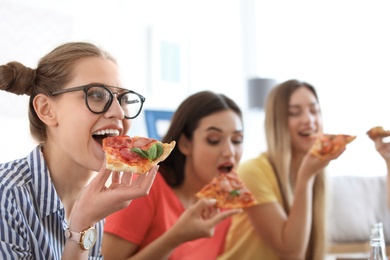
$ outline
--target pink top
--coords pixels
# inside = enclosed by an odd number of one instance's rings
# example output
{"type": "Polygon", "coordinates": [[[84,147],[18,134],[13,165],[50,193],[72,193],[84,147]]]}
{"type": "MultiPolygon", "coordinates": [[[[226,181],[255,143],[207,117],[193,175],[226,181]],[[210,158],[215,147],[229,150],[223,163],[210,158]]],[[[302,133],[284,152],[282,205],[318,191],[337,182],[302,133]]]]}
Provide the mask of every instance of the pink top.
{"type": "MultiPolygon", "coordinates": [[[[157,174],[156,178],[148,196],[146,196],[133,200],[130,205],[126,208],[113,214],[106,218],[105,232],[114,234],[139,246],[138,250],[141,250],[171,227],[185,210],[174,192],[166,183],[161,175],[157,174]]],[[[170,260],[197,259],[214,259],[223,252],[226,234],[230,225],[231,218],[227,218],[216,226],[213,238],[204,238],[184,243],[177,247],[172,253],[169,258],[170,260]]]]}

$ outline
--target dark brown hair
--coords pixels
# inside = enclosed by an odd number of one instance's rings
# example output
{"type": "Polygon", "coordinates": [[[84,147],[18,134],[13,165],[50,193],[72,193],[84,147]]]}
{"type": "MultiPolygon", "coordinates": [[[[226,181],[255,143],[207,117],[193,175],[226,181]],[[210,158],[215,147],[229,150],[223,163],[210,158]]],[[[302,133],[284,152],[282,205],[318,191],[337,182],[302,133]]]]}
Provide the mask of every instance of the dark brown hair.
{"type": "Polygon", "coordinates": [[[169,128],[165,136],[163,137],[162,142],[168,143],[174,140],[177,142],[175,147],[167,159],[160,163],[160,171],[166,182],[172,187],[180,186],[184,180],[184,167],[186,158],[185,155],[180,152],[178,143],[182,134],[190,140],[192,140],[193,134],[198,126],[201,119],[214,113],[226,110],[233,110],[242,120],[242,113],[239,107],[233,100],[222,94],[217,94],[210,91],[201,91],[190,96],[182,102],[174,114],[169,128]]]}
{"type": "Polygon", "coordinates": [[[50,96],[52,91],[60,89],[72,79],[73,75],[73,68],[80,59],[91,57],[100,57],[108,59],[116,63],[115,59],[106,52],[91,43],[81,42],[70,42],[57,47],[40,60],[36,69],[29,68],[18,62],[14,61],[0,66],[0,90],[2,90],[19,95],[30,95],[29,104],[29,113],[30,131],[33,138],[37,141],[41,143],[45,142],[47,137],[46,128],[45,124],[40,120],[35,111],[33,105],[33,100],[37,94],[42,93],[50,96]]]}

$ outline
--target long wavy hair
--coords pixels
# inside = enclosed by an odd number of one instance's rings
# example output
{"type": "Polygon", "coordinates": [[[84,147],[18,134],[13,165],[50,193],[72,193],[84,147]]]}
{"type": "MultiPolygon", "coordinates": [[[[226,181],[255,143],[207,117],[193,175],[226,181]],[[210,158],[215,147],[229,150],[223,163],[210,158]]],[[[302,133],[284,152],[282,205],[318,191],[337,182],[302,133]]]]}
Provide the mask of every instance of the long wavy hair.
{"type": "MultiPolygon", "coordinates": [[[[318,101],[318,97],[315,88],[308,83],[295,80],[288,80],[273,88],[270,92],[267,99],[265,107],[265,131],[267,143],[269,159],[275,170],[284,202],[283,206],[287,214],[289,214],[293,199],[293,190],[294,184],[291,183],[290,168],[292,155],[291,138],[288,125],[288,109],[291,96],[298,88],[304,87],[311,91],[318,101]]],[[[326,229],[325,224],[326,202],[326,182],[324,172],[322,172],[315,177],[313,189],[313,218],[309,245],[306,254],[306,259],[322,259],[325,253],[326,243],[326,229]]]]}
{"type": "Polygon", "coordinates": [[[35,111],[33,105],[33,101],[36,95],[40,93],[48,95],[55,90],[61,89],[72,79],[74,67],[78,61],[84,58],[95,57],[101,57],[112,61],[116,64],[116,60],[107,52],[90,43],[84,42],[69,42],[57,47],[41,59],[38,64],[36,70],[25,66],[21,62],[13,61],[0,66],[0,90],[2,90],[19,95],[26,95],[30,96],[29,101],[29,111],[28,111],[30,127],[30,132],[33,138],[39,143],[44,143],[47,138],[46,125],[40,120],[35,111]]]}
{"type": "Polygon", "coordinates": [[[232,110],[242,119],[242,112],[236,103],[231,99],[223,94],[219,94],[209,91],[201,91],[190,96],[182,102],[174,114],[169,128],[165,136],[163,137],[162,142],[168,143],[174,140],[177,142],[175,147],[169,156],[164,161],[159,163],[160,167],[159,170],[170,187],[179,187],[184,181],[184,169],[186,157],[179,149],[180,137],[183,133],[188,140],[192,140],[194,131],[198,128],[200,119],[215,113],[226,110],[232,110]]]}

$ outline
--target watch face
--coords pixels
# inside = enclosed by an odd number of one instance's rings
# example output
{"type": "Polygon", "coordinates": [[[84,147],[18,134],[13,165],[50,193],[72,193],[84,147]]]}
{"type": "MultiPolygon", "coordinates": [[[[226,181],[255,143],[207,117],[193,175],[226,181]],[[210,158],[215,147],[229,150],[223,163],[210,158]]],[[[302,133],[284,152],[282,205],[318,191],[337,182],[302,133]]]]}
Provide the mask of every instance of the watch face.
{"type": "Polygon", "coordinates": [[[91,228],[87,230],[83,237],[82,243],[84,248],[87,250],[91,249],[94,245],[97,239],[97,233],[96,229],[92,228],[91,228]]]}

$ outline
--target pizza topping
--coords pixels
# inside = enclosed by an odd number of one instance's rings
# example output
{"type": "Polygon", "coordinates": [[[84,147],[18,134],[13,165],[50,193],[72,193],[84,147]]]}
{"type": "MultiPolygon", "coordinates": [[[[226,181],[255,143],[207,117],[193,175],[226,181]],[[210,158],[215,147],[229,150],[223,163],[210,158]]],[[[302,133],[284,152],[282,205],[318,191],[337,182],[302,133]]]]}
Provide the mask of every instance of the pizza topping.
{"type": "Polygon", "coordinates": [[[206,198],[210,199],[213,198],[217,200],[216,207],[229,209],[230,208],[240,208],[247,207],[255,205],[256,201],[252,193],[245,187],[244,183],[240,180],[235,172],[229,172],[220,174],[216,177],[213,178],[211,182],[203,187],[196,195],[199,198],[206,198]]]}
{"type": "Polygon", "coordinates": [[[106,155],[106,168],[115,171],[126,171],[141,174],[148,172],[151,168],[167,158],[175,146],[175,141],[171,141],[170,143],[162,143],[155,139],[136,136],[132,137],[125,135],[119,135],[104,138],[102,147],[106,155]]]}
{"type": "Polygon", "coordinates": [[[156,141],[158,140],[151,138],[140,137],[136,139],[135,138],[133,145],[135,146],[133,147],[138,147],[143,149],[146,150],[143,148],[149,148],[150,144],[158,142],[156,141]]]}
{"type": "Polygon", "coordinates": [[[221,180],[220,178],[220,183],[219,183],[222,190],[227,191],[225,192],[230,192],[234,189],[233,188],[230,184],[229,180],[226,178],[222,178],[221,180]]]}
{"type": "Polygon", "coordinates": [[[143,158],[145,158],[152,162],[153,161],[160,157],[163,153],[164,149],[162,145],[158,143],[154,143],[148,150],[143,150],[137,147],[135,148],[131,148],[131,150],[139,155],[143,158]]]}
{"type": "Polygon", "coordinates": [[[239,196],[240,194],[240,190],[232,190],[231,192],[230,190],[230,195],[234,197],[235,196],[239,196]]]}
{"type": "Polygon", "coordinates": [[[320,158],[322,158],[327,155],[339,150],[344,147],[349,143],[353,141],[356,137],[356,136],[341,134],[320,134],[322,135],[317,135],[312,137],[316,138],[314,143],[311,149],[310,148],[310,153],[320,158]]]}

